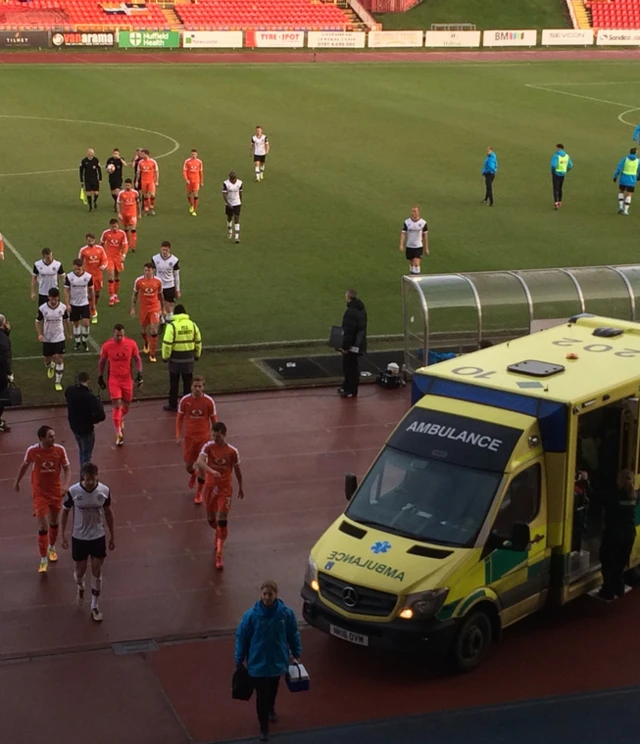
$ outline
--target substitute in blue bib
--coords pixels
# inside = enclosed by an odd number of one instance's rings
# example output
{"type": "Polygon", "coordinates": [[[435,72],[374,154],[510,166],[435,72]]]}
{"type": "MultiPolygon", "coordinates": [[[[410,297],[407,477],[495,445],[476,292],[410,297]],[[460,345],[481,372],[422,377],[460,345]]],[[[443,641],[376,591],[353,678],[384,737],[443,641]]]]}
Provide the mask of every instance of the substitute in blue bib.
{"type": "Polygon", "coordinates": [[[619,179],[618,208],[618,214],[628,215],[633,193],[634,193],[636,184],[640,178],[640,161],[637,156],[637,148],[630,148],[629,154],[621,159],[615,171],[613,179],[614,183],[619,179]]]}
{"type": "Polygon", "coordinates": [[[564,179],[573,166],[573,163],[570,157],[566,152],[563,144],[556,144],[556,151],[551,160],[551,168],[554,203],[554,207],[557,211],[562,205],[564,179]]]}
{"type": "Polygon", "coordinates": [[[498,165],[496,154],[491,147],[488,147],[486,151],[486,157],[483,165],[482,174],[485,180],[485,196],[482,202],[492,207],[494,203],[493,194],[493,182],[497,173],[498,165]]]}

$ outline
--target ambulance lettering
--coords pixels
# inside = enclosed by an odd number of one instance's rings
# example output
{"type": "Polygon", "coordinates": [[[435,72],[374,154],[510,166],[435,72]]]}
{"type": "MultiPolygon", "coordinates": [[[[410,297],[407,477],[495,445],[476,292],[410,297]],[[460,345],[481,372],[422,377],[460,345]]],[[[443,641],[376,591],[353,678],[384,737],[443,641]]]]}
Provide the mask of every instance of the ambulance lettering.
{"type": "Polygon", "coordinates": [[[480,448],[487,449],[493,452],[498,452],[503,442],[499,439],[494,438],[474,432],[465,430],[459,431],[454,427],[415,421],[407,427],[406,431],[409,431],[421,434],[426,434],[456,441],[460,441],[480,448]]]}
{"type": "Polygon", "coordinates": [[[404,581],[405,573],[386,564],[380,563],[374,560],[362,558],[358,556],[338,551],[332,551],[327,558],[327,562],[336,562],[349,564],[375,572],[393,580],[404,581]]]}

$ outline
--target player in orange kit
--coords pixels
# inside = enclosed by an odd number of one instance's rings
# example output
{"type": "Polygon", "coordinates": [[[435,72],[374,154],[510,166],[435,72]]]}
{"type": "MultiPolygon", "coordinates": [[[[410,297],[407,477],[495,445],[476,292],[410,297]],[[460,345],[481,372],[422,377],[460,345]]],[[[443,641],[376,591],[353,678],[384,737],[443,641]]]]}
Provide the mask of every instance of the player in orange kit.
{"type": "Polygon", "coordinates": [[[124,264],[128,251],[128,240],[125,231],[119,228],[118,224],[118,220],[114,218],[110,220],[110,227],[102,233],[100,243],[105,249],[107,257],[107,274],[108,278],[109,306],[113,306],[119,302],[120,273],[124,271],[124,264]]]}
{"type": "Polygon", "coordinates": [[[198,485],[194,503],[201,504],[203,500],[203,490],[205,483],[204,475],[196,466],[199,454],[202,449],[211,439],[211,427],[217,420],[215,401],[203,392],[205,380],[202,376],[194,376],[191,386],[191,393],[183,397],[179,404],[176,420],[176,444],[181,444],[183,421],[185,425],[185,433],[183,447],[183,458],[187,471],[190,475],[189,488],[193,488],[197,481],[198,485]]]}
{"type": "Polygon", "coordinates": [[[190,205],[189,211],[193,216],[197,216],[197,210],[199,195],[199,189],[204,185],[203,176],[203,163],[198,157],[197,150],[193,149],[189,158],[185,161],[183,167],[183,176],[186,183],[187,197],[190,205]]]}
{"type": "Polygon", "coordinates": [[[144,264],[143,275],[137,278],[134,284],[131,305],[131,316],[135,318],[135,307],[139,295],[140,298],[139,316],[141,332],[144,343],[144,353],[148,353],[150,362],[156,362],[156,353],[158,338],[158,330],[163,302],[162,283],[154,274],[154,265],[151,261],[144,264]]]}
{"type": "Polygon", "coordinates": [[[118,213],[118,218],[126,234],[132,252],[135,252],[137,240],[137,222],[140,216],[140,194],[133,187],[131,179],[125,179],[123,190],[118,193],[117,201],[118,213]]]}
{"type": "Polygon", "coordinates": [[[138,165],[138,171],[140,179],[140,187],[144,208],[144,215],[155,215],[155,208],[156,188],[159,183],[159,169],[156,160],[150,157],[149,149],[143,150],[143,156],[138,165]]]}
{"type": "Polygon", "coordinates": [[[143,385],[142,368],[142,361],[135,341],[125,336],[123,324],[115,324],[113,338],[105,342],[102,347],[99,362],[99,373],[98,384],[101,389],[109,388],[109,393],[112,404],[112,418],[116,434],[116,446],[122,446],[124,442],[124,418],[129,410],[133,395],[133,381],[131,375],[131,361],[134,361],[137,372],[135,381],[138,388],[143,385]],[[108,386],[104,379],[104,373],[107,362],[109,366],[108,386]]]}
{"type": "Polygon", "coordinates": [[[232,478],[234,471],[238,482],[238,499],[244,499],[243,483],[238,450],[226,442],[227,429],[224,423],[216,422],[212,427],[213,439],[204,445],[199,455],[197,463],[198,467],[205,472],[205,490],[204,494],[208,523],[215,531],[215,565],[217,569],[223,569],[223,548],[228,534],[228,514],[231,508],[232,492],[232,478]]]}
{"type": "Polygon", "coordinates": [[[58,558],[55,548],[58,532],[58,519],[64,495],[69,488],[70,474],[70,466],[65,448],[55,442],[55,432],[50,426],[44,425],[37,430],[38,443],[28,448],[14,485],[15,491],[19,493],[21,480],[30,466],[33,466],[31,476],[34,515],[38,523],[38,547],[40,555],[39,573],[46,573],[49,561],[56,562],[58,558]],[[64,472],[64,482],[60,475],[64,472]]]}
{"type": "Polygon", "coordinates": [[[96,239],[94,233],[87,233],[85,237],[87,242],[80,250],[78,256],[83,262],[84,270],[90,274],[92,278],[95,297],[95,302],[90,306],[91,316],[91,322],[96,325],[98,317],[97,305],[103,285],[103,272],[108,266],[108,257],[103,247],[96,244],[96,239]]]}

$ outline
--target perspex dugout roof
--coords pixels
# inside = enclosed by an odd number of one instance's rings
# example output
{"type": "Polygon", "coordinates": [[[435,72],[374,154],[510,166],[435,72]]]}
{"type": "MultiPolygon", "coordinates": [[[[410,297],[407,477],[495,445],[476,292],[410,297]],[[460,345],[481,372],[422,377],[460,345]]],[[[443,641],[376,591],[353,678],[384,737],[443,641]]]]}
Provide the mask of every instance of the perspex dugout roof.
{"type": "Polygon", "coordinates": [[[483,341],[502,342],[563,322],[574,315],[584,313],[633,321],[640,320],[640,264],[480,272],[432,275],[406,276],[402,280],[403,320],[406,368],[411,372],[426,365],[429,350],[467,351],[478,348],[483,341]]]}

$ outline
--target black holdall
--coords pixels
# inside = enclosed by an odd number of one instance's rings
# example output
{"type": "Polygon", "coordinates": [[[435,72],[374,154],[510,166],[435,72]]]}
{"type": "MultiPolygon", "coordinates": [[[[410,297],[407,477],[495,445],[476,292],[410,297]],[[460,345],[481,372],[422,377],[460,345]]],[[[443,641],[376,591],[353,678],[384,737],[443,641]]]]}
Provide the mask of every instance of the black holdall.
{"type": "Polygon", "coordinates": [[[0,400],[2,400],[6,407],[22,406],[22,396],[21,389],[12,382],[10,382],[7,387],[2,393],[0,400]]]}
{"type": "Polygon", "coordinates": [[[331,328],[328,342],[328,346],[333,349],[338,350],[342,349],[343,343],[344,333],[342,327],[333,325],[331,328]]]}
{"type": "Polygon", "coordinates": [[[250,700],[254,690],[254,686],[253,681],[247,669],[244,665],[238,665],[232,677],[232,699],[247,701],[250,700]]]}

